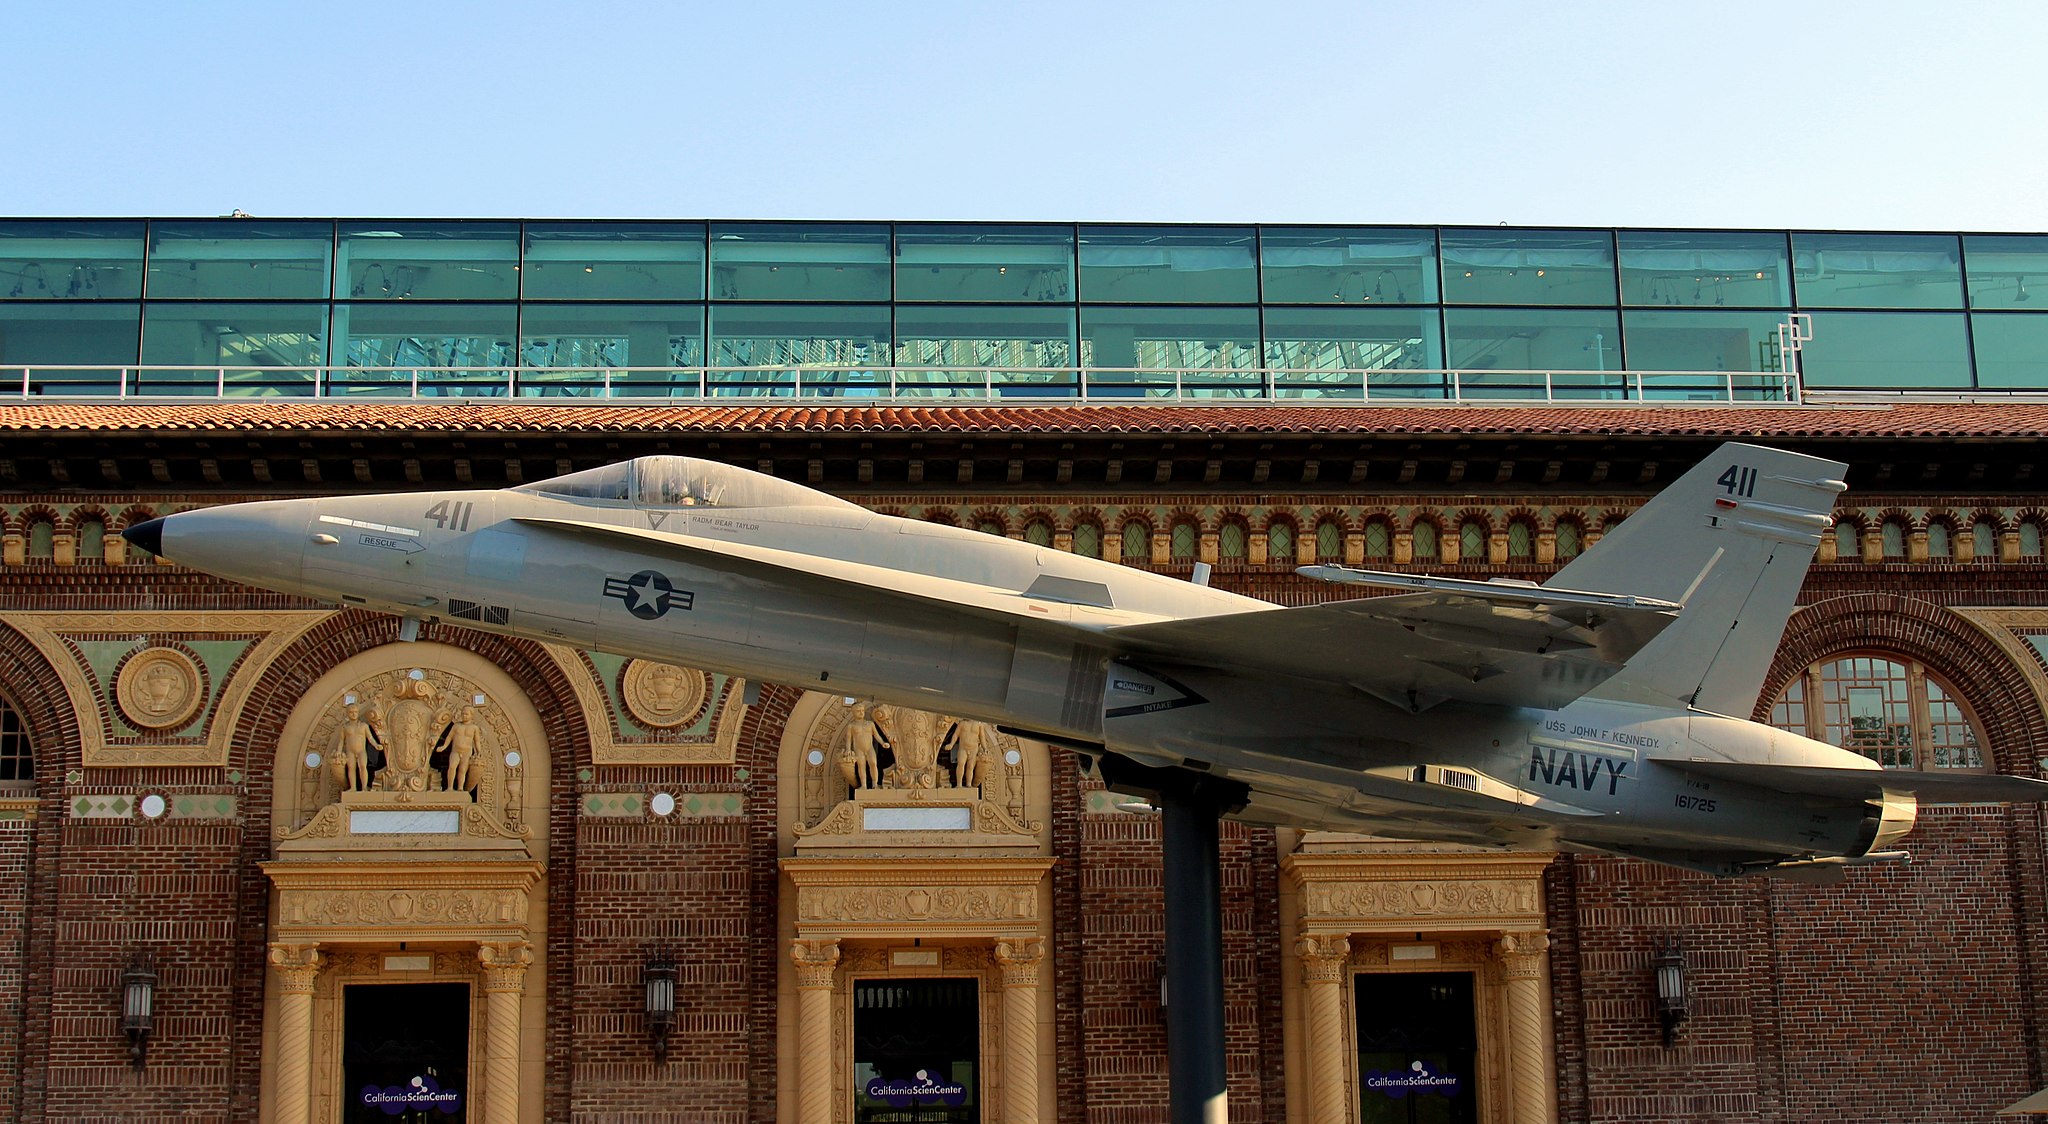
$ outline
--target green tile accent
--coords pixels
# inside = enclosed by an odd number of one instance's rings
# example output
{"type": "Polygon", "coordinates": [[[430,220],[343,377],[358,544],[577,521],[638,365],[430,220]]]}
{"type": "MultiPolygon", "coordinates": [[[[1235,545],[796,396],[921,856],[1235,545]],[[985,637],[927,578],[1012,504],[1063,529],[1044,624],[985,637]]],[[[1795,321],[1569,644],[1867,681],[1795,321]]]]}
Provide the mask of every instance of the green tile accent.
{"type": "Polygon", "coordinates": [[[205,793],[173,796],[169,817],[176,819],[222,819],[233,818],[236,814],[236,800],[233,795],[205,793]]]}
{"type": "Polygon", "coordinates": [[[599,818],[639,818],[645,805],[645,797],[638,793],[595,793],[585,797],[584,806],[584,815],[599,818]]]}
{"type": "Polygon", "coordinates": [[[71,804],[73,818],[90,819],[123,819],[130,818],[135,804],[128,796],[120,794],[79,795],[71,804]]]}
{"type": "Polygon", "coordinates": [[[738,793],[686,793],[677,797],[677,813],[684,816],[707,818],[733,818],[743,814],[744,802],[738,793]]]}

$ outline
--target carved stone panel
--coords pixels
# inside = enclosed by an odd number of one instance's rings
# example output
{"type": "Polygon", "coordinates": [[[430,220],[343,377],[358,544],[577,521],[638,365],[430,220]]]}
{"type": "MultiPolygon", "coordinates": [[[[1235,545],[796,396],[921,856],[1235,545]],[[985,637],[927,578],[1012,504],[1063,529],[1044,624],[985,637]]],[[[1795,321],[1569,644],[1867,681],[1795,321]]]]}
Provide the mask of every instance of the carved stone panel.
{"type": "Polygon", "coordinates": [[[385,814],[394,834],[405,834],[395,812],[449,809],[445,827],[431,817],[413,817],[432,833],[523,839],[528,833],[521,808],[529,756],[510,717],[477,683],[458,673],[429,665],[372,675],[309,703],[322,707],[293,763],[297,793],[295,822],[279,826],[281,839],[342,837],[385,814]],[[371,819],[350,816],[351,811],[374,813],[371,819]]]}
{"type": "Polygon", "coordinates": [[[900,707],[833,698],[804,732],[797,752],[794,835],[815,845],[825,843],[906,846],[972,846],[1009,840],[1028,844],[1043,832],[1044,824],[1028,815],[1027,762],[1032,759],[1018,739],[981,722],[900,707]]]}

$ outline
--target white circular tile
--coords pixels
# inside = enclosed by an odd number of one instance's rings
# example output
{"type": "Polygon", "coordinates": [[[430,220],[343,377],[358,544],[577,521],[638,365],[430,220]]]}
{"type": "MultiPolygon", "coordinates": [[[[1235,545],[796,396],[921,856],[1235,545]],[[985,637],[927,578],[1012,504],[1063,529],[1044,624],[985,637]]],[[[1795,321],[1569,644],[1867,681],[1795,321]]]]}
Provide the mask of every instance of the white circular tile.
{"type": "Polygon", "coordinates": [[[651,809],[657,816],[667,816],[673,813],[676,807],[676,801],[674,796],[666,792],[657,792],[651,797],[650,804],[651,809]]]}
{"type": "Polygon", "coordinates": [[[159,794],[151,793],[142,798],[140,805],[141,810],[146,817],[153,819],[161,817],[167,811],[167,803],[164,797],[159,794]]]}

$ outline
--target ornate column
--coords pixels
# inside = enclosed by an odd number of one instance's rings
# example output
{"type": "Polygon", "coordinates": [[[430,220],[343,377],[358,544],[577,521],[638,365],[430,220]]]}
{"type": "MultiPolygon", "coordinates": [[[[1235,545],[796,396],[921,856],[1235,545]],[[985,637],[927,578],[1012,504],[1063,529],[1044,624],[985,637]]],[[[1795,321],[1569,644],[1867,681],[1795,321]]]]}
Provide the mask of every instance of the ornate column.
{"type": "Polygon", "coordinates": [[[1349,1119],[1350,1082],[1347,1078],[1347,1055],[1343,1025],[1343,984],[1348,971],[1350,952],[1348,935],[1306,935],[1297,940],[1296,951],[1303,964],[1308,1014],[1308,1035],[1305,1054],[1309,1061],[1307,1088],[1311,1091],[1308,1120],[1315,1124],[1345,1124],[1349,1119]]]}
{"type": "Polygon", "coordinates": [[[1000,939],[995,942],[994,957],[1000,969],[1000,985],[1003,997],[1002,1017],[1003,1067],[1003,1124],[1036,1124],[1040,1121],[1038,1055],[1038,989],[1041,966],[1044,962],[1044,940],[1032,939],[1000,939]]]}
{"type": "Polygon", "coordinates": [[[798,1089],[797,1124],[833,1124],[833,1099],[840,1094],[836,1087],[832,1050],[833,998],[836,965],[841,954],[838,939],[807,940],[793,939],[790,952],[796,970],[798,1039],[796,1065],[798,1089]]]}
{"type": "Polygon", "coordinates": [[[1546,995],[1548,937],[1541,932],[1504,933],[1495,946],[1504,968],[1507,996],[1509,1068],[1516,1124],[1550,1124],[1554,1120],[1556,1099],[1546,995]]]}
{"type": "Polygon", "coordinates": [[[313,1047],[311,1032],[314,984],[324,959],[317,945],[273,943],[268,947],[277,989],[277,1032],[275,1042],[275,1107],[271,1115],[276,1124],[307,1124],[310,1119],[311,1070],[313,1047]]]}
{"type": "Polygon", "coordinates": [[[481,1124],[519,1124],[521,1075],[520,1050],[524,978],[533,956],[527,941],[481,943],[477,955],[483,969],[486,1000],[485,1021],[484,1082],[471,1081],[472,1090],[480,1086],[486,1090],[481,1124]]]}

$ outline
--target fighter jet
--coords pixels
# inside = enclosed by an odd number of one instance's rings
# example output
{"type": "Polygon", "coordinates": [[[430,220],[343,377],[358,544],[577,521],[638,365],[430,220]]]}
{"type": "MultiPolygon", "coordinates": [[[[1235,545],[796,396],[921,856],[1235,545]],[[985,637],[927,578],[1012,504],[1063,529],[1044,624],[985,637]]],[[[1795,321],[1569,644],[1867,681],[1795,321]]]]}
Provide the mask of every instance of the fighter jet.
{"type": "Polygon", "coordinates": [[[1748,721],[1847,466],[1786,450],[1723,445],[1542,585],[1305,566],[1312,579],[1402,591],[1287,608],[1170,577],[969,530],[883,515],[795,483],[709,460],[654,455],[512,488],[252,502],[181,512],[127,530],[128,540],[169,560],[253,586],[403,616],[402,637],[427,618],[971,718],[1078,751],[1110,777],[1188,772],[1230,783],[1237,820],[1511,848],[1607,851],[1726,876],[1760,872],[1831,881],[1847,866],[1896,859],[1920,801],[2048,800],[2048,782],[1998,775],[1887,771],[1855,752],[1748,721]]]}

